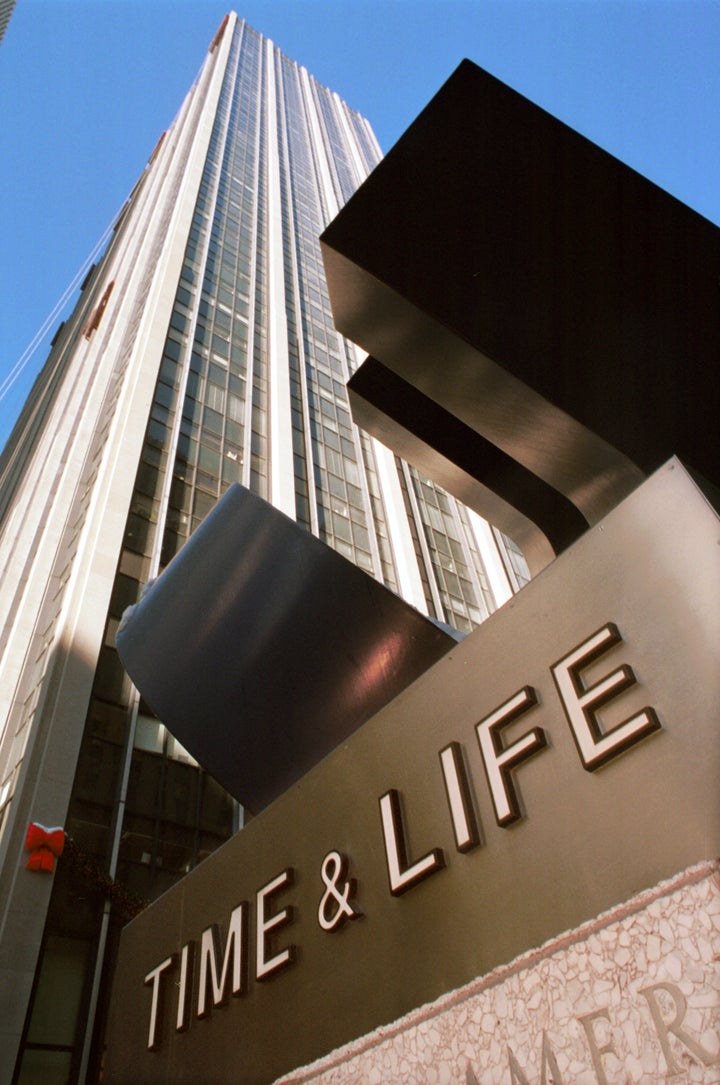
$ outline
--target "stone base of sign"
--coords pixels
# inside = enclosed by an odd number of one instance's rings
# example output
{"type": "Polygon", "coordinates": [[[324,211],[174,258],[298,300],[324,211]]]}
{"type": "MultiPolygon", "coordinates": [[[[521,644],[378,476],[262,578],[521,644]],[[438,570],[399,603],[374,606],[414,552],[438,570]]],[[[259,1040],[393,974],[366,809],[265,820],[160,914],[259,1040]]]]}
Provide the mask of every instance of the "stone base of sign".
{"type": "Polygon", "coordinates": [[[275,1085],[488,1085],[653,1085],[666,1081],[676,1085],[718,1085],[720,1077],[720,863],[710,862],[697,866],[521,956],[514,961],[299,1070],[282,1077],[275,1085]]]}

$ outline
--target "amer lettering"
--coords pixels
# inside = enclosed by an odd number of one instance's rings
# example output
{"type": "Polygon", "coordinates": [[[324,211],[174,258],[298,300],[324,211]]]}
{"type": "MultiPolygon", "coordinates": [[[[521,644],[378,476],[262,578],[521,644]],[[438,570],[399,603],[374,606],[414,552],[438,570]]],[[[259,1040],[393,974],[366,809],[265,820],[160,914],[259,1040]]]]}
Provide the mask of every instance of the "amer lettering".
{"type": "Polygon", "coordinates": [[[605,1072],[602,1060],[602,1055],[611,1054],[617,1058],[617,1054],[610,1039],[606,1037],[605,1042],[600,1042],[595,1030],[595,1021],[602,1021],[606,1023],[606,1032],[609,1032],[610,1017],[606,1009],[600,1009],[577,1018],[585,1033],[598,1085],[609,1085],[605,1072]]]}
{"type": "Polygon", "coordinates": [[[682,1026],[687,1010],[687,1001],[682,991],[675,983],[661,982],[645,988],[641,988],[639,992],[646,1000],[667,1066],[668,1074],[673,1075],[681,1073],[683,1069],[673,1051],[669,1041],[669,1034],[673,1034],[678,1041],[685,1046],[698,1062],[707,1067],[720,1063],[720,1056],[708,1050],[682,1026]],[[665,1021],[656,992],[663,992],[673,1003],[673,1021],[665,1021]]]}
{"type": "MultiPolygon", "coordinates": [[[[541,1070],[540,1085],[564,1085],[554,1052],[545,1031],[542,1032],[541,1070]]],[[[519,1064],[509,1044],[507,1049],[510,1078],[511,1085],[529,1085],[528,1079],[519,1064]]]]}
{"type": "MultiPolygon", "coordinates": [[[[675,983],[663,982],[641,989],[637,992],[646,1000],[653,1026],[666,1067],[665,1073],[672,1077],[688,1072],[687,1059],[682,1059],[684,1046],[690,1059],[705,1067],[717,1066],[720,1062],[720,1055],[707,1049],[683,1024],[688,1009],[686,997],[675,983]],[[671,1033],[678,1045],[675,1052],[670,1043],[671,1033]],[[658,992],[666,1004],[664,1009],[659,1004],[658,992]],[[665,1019],[671,1005],[672,1020],[665,1019]]],[[[616,1074],[608,1074],[603,1063],[604,1056],[612,1056],[616,1064],[623,1061],[627,1050],[623,1048],[623,1029],[612,1021],[608,1008],[599,1008],[574,1019],[580,1027],[585,1039],[597,1085],[612,1085],[617,1079],[616,1074]]],[[[573,1072],[571,1081],[561,1076],[559,1065],[546,1031],[542,1031],[540,1085],[570,1085],[578,1079],[577,1071],[573,1072]]],[[[509,1085],[530,1085],[539,1078],[521,1065],[509,1043],[507,1047],[509,1085]]],[[[469,1085],[479,1085],[478,1079],[469,1064],[466,1077],[469,1085]]],[[[663,1079],[662,1066],[658,1066],[657,1075],[652,1075],[652,1081],[663,1079]]],[[[587,1075],[582,1075],[582,1080],[588,1080],[587,1075]]],[[[649,1075],[642,1080],[651,1080],[649,1075]]]]}

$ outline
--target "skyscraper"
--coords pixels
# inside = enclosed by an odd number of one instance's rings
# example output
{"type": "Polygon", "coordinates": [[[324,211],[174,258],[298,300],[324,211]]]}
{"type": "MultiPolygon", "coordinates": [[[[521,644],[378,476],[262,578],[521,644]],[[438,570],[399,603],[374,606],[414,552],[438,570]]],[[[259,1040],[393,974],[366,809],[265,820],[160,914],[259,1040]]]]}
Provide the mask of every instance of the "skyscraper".
{"type": "Polygon", "coordinates": [[[240,827],[242,812],[166,731],[130,685],[113,646],[120,614],[164,567],[230,484],[240,481],[423,611],[463,631],[482,621],[526,576],[521,555],[507,541],[353,426],[344,385],[360,356],[333,328],[318,242],[320,232],[380,158],[369,123],[232,13],[219,28],[194,86],[129,197],[101,261],[88,274],[73,313],[55,334],[51,352],[0,460],[0,988],[4,997],[0,1034],[0,1079],[26,1082],[95,1081],[101,1064],[101,1038],[117,931],[137,906],[160,893],[240,827]],[[26,828],[33,823],[64,827],[70,839],[53,881],[24,867],[26,828]]]}
{"type": "Polygon", "coordinates": [[[7,28],[15,4],[15,0],[0,0],[0,41],[1,41],[7,28]]]}

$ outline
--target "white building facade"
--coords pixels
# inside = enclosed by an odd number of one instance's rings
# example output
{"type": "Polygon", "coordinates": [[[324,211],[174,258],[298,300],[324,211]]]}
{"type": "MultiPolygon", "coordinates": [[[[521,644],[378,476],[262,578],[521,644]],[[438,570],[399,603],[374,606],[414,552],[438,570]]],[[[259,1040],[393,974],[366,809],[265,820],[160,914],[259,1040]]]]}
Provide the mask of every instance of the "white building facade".
{"type": "Polygon", "coordinates": [[[240,826],[243,814],[167,733],[125,677],[113,645],[121,613],[164,567],[230,484],[240,481],[430,616],[468,632],[525,582],[524,562],[510,543],[352,425],[345,384],[360,358],[333,328],[318,241],[319,234],[381,157],[368,123],[232,13],[214,37],[200,75],[127,201],[103,258],[90,272],[72,315],[56,334],[50,354],[0,460],[0,1080],[23,1082],[97,1081],[101,1072],[105,1004],[118,929],[141,902],[158,896],[240,826]],[[72,842],[53,878],[26,870],[25,834],[31,822],[64,827],[72,842]]]}

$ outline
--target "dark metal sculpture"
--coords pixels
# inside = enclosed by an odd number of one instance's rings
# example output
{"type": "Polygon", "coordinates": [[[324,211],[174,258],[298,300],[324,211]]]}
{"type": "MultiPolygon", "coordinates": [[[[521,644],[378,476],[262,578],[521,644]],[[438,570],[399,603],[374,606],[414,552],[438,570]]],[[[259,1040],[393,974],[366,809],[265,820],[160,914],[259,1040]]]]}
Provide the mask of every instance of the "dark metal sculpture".
{"type": "Polygon", "coordinates": [[[261,499],[238,485],[231,488],[141,601],[124,619],[116,638],[121,659],[149,705],[186,749],[234,796],[255,814],[273,800],[455,645],[455,639],[387,589],[261,499]]]}
{"type": "Polygon", "coordinates": [[[336,326],[372,356],[349,382],[355,417],[364,426],[516,539],[535,571],[589,524],[595,523],[673,454],[714,484],[720,483],[720,448],[716,436],[720,405],[720,230],[662,190],[470,62],[465,60],[322,235],[322,245],[336,326]],[[407,409],[413,391],[418,406],[435,407],[436,413],[407,409]]]}

